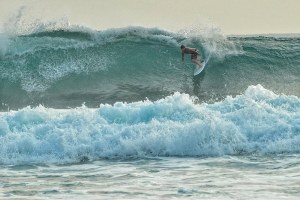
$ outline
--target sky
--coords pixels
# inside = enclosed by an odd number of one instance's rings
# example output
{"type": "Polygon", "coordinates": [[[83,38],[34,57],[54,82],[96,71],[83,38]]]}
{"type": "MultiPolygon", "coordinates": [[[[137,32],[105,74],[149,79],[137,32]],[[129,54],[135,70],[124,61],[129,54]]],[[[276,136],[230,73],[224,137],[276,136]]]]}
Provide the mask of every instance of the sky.
{"type": "Polygon", "coordinates": [[[202,24],[217,26],[224,34],[273,34],[300,33],[300,0],[85,0],[0,0],[0,30],[3,31],[4,24],[9,23],[9,19],[13,16],[17,15],[21,7],[23,7],[22,20],[29,23],[36,20],[44,22],[56,20],[67,20],[70,24],[83,26],[98,30],[102,30],[130,26],[157,27],[172,31],[176,31],[202,24]]]}

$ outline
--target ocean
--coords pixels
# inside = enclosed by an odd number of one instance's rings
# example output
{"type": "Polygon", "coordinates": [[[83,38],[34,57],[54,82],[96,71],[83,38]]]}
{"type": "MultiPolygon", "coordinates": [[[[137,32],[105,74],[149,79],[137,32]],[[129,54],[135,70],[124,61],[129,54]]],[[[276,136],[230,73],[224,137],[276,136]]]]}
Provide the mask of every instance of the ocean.
{"type": "Polygon", "coordinates": [[[117,28],[99,31],[80,26],[73,26],[66,28],[41,27],[30,32],[14,34],[0,34],[0,199],[218,199],[300,199],[300,35],[258,35],[226,36],[214,29],[195,29],[173,32],[157,28],[135,27],[117,28]],[[199,49],[201,59],[210,58],[203,72],[197,76],[193,76],[194,65],[186,54],[185,63],[181,62],[180,44],[199,49]]]}

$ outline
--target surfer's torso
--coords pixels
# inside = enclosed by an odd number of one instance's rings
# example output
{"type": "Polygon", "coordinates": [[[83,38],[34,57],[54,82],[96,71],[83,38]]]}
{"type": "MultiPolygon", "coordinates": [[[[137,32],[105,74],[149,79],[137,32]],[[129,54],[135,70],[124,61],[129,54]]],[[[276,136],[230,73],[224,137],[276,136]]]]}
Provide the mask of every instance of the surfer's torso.
{"type": "Polygon", "coordinates": [[[187,48],[187,47],[183,49],[182,52],[184,54],[191,54],[191,59],[194,60],[192,59],[197,59],[198,52],[196,51],[199,51],[195,48],[187,48]]]}

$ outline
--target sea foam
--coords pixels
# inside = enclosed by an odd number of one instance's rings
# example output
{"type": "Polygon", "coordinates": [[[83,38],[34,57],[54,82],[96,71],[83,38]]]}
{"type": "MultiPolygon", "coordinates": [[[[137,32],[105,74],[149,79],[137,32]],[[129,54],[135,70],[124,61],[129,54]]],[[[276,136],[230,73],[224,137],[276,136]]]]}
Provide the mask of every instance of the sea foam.
{"type": "Polygon", "coordinates": [[[112,105],[102,103],[99,108],[95,109],[88,108],[84,106],[74,109],[59,110],[40,106],[33,108],[28,107],[15,111],[4,112],[0,114],[0,164],[52,163],[58,163],[77,162],[83,159],[118,158],[138,158],[162,156],[211,156],[253,154],[295,153],[300,151],[300,100],[295,96],[277,95],[261,86],[251,86],[242,94],[235,97],[228,97],[222,101],[211,104],[196,104],[193,97],[186,94],[176,93],[154,102],[148,100],[131,103],[119,102],[112,105]]]}

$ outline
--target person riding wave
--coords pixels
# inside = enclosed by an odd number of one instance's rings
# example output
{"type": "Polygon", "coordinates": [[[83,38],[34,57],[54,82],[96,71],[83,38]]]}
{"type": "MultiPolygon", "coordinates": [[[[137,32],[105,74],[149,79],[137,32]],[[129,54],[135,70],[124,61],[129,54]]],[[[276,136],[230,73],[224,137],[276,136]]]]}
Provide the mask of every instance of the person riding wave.
{"type": "Polygon", "coordinates": [[[202,67],[202,63],[198,60],[197,59],[198,55],[200,55],[200,54],[196,48],[192,48],[186,47],[183,45],[181,45],[182,57],[182,63],[184,63],[184,55],[187,54],[191,54],[191,61],[198,65],[200,67],[202,67]]]}

